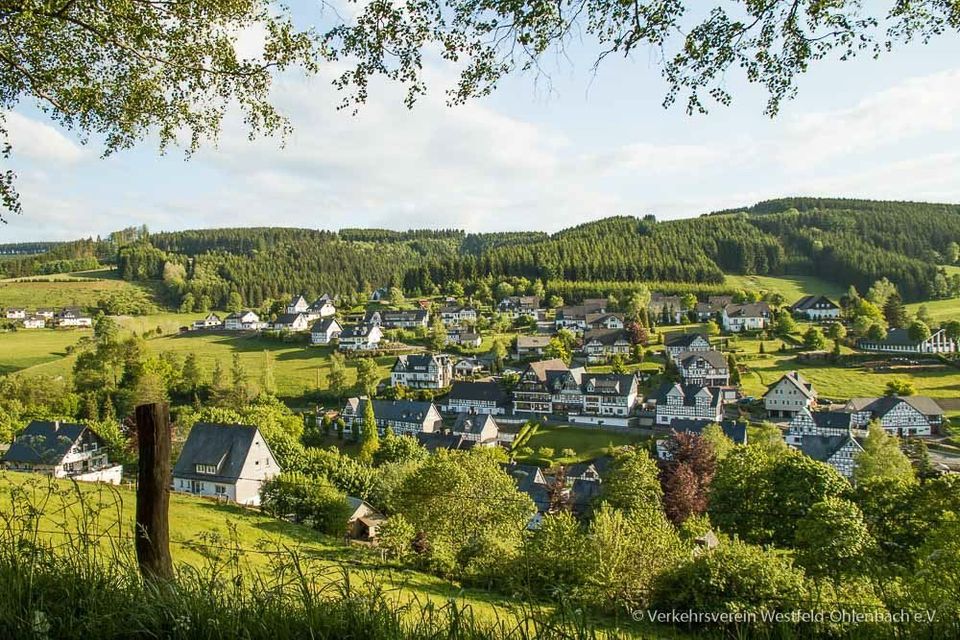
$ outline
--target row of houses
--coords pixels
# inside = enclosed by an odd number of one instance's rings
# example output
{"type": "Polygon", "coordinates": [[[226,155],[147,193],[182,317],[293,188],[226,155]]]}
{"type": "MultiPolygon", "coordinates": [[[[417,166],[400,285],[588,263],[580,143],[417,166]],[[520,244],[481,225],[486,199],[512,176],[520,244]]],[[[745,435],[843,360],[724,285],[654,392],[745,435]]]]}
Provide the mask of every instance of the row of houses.
{"type": "Polygon", "coordinates": [[[5,309],[4,315],[7,320],[17,321],[24,329],[40,329],[49,327],[82,328],[89,328],[93,326],[93,319],[77,307],[66,307],[59,310],[48,308],[40,308],[33,311],[18,307],[5,309]]]}

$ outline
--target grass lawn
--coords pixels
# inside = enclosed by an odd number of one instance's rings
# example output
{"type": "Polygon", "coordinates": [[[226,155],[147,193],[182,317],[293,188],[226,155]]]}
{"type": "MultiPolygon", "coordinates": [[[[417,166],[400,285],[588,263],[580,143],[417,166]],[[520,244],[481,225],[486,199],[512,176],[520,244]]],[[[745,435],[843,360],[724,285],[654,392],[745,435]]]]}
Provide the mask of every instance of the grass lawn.
{"type": "Polygon", "coordinates": [[[33,329],[6,332],[0,333],[0,374],[6,374],[32,367],[62,360],[66,357],[66,347],[76,344],[81,337],[92,335],[92,331],[84,329],[56,330],[52,329],[33,329]]]}
{"type": "Polygon", "coordinates": [[[745,290],[763,290],[780,293],[784,298],[787,304],[791,304],[805,295],[825,295],[835,300],[846,292],[846,288],[834,283],[828,282],[813,276],[795,276],[791,275],[779,276],[753,276],[725,275],[725,284],[745,290]]]}
{"type": "Polygon", "coordinates": [[[948,320],[960,318],[960,298],[953,298],[949,299],[935,300],[925,302],[913,303],[905,305],[906,309],[909,314],[916,314],[921,306],[926,306],[928,312],[933,319],[940,322],[948,320]]]}
{"type": "Polygon", "coordinates": [[[535,453],[528,460],[532,462],[545,462],[535,454],[540,447],[548,447],[554,449],[554,456],[551,462],[566,464],[593,459],[608,453],[610,449],[642,441],[647,437],[640,434],[633,434],[563,425],[557,426],[541,426],[525,445],[533,448],[535,453]],[[573,457],[564,457],[560,455],[561,451],[567,448],[573,449],[577,455],[573,457]]]}

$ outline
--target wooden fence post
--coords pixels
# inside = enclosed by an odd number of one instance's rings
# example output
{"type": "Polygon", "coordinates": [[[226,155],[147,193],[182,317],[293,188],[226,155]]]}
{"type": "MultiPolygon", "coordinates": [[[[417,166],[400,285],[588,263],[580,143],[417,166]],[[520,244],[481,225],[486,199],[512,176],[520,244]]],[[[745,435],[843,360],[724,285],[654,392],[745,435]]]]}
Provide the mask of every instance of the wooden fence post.
{"type": "Polygon", "coordinates": [[[135,544],[139,568],[144,578],[152,580],[169,580],[173,578],[173,568],[169,545],[169,498],[171,479],[170,459],[171,455],[171,431],[168,406],[165,402],[137,406],[135,412],[139,450],[139,463],[136,507],[135,544]]]}

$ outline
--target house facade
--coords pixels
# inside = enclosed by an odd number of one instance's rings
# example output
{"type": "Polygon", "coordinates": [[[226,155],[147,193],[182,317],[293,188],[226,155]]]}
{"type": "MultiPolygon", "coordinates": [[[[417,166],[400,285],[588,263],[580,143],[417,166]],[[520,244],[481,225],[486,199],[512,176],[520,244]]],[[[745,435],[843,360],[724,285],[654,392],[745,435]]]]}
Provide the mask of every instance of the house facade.
{"type": "Polygon", "coordinates": [[[57,324],[61,327],[72,327],[89,328],[93,326],[93,321],[91,317],[83,313],[79,309],[73,308],[65,308],[57,315],[57,324]]]}
{"type": "Polygon", "coordinates": [[[392,329],[415,329],[419,327],[427,328],[429,321],[429,312],[424,309],[418,309],[414,310],[388,311],[375,312],[381,325],[385,328],[392,329]]]}
{"type": "Polygon", "coordinates": [[[493,416],[488,413],[459,413],[451,430],[452,435],[461,437],[468,441],[475,442],[480,447],[491,447],[496,446],[499,435],[499,426],[493,416]]]}
{"type": "Polygon", "coordinates": [[[26,318],[27,310],[24,308],[6,308],[5,311],[5,318],[12,320],[22,320],[26,318]]]}
{"type": "Polygon", "coordinates": [[[570,368],[560,359],[531,362],[521,375],[519,380],[513,391],[513,409],[514,413],[548,414],[553,412],[553,391],[552,380],[570,373],[570,368]]]}
{"type": "Polygon", "coordinates": [[[808,295],[803,297],[789,307],[790,311],[794,314],[807,319],[816,321],[833,320],[838,320],[841,315],[841,310],[839,305],[835,303],[825,296],[808,295]]]}
{"type": "Polygon", "coordinates": [[[608,361],[615,356],[629,357],[632,345],[625,330],[621,328],[601,329],[588,329],[584,334],[582,350],[589,363],[599,363],[608,361]]]}
{"type": "Polygon", "coordinates": [[[716,386],[729,386],[730,373],[726,357],[718,351],[709,350],[706,351],[682,352],[673,357],[681,377],[685,384],[711,387],[716,386]]]}
{"type": "Polygon", "coordinates": [[[929,436],[940,427],[943,421],[943,410],[933,399],[921,396],[894,396],[874,398],[852,398],[845,406],[843,410],[852,414],[851,422],[856,426],[865,429],[871,420],[878,420],[886,432],[899,437],[918,436],[929,436]]]}
{"type": "Polygon", "coordinates": [[[625,325],[624,318],[621,314],[602,312],[604,313],[591,313],[586,315],[586,330],[597,329],[624,329],[625,325]]]}
{"type": "Polygon", "coordinates": [[[765,409],[770,417],[791,417],[802,409],[809,409],[816,403],[817,393],[812,384],[808,382],[796,371],[791,371],[783,376],[769,387],[763,397],[765,409]]]}
{"type": "Polygon", "coordinates": [[[540,298],[537,296],[512,296],[500,300],[497,307],[499,312],[504,313],[511,317],[527,316],[536,319],[538,315],[540,307],[540,298]]]}
{"type": "MultiPolygon", "coordinates": [[[[396,435],[414,435],[420,433],[433,433],[442,431],[443,427],[442,417],[434,404],[429,402],[401,400],[395,401],[373,399],[374,414],[378,430],[382,435],[389,426],[396,435]]],[[[347,400],[341,414],[347,428],[351,430],[357,428],[362,430],[366,403],[370,400],[365,397],[355,397],[347,400]]]]}
{"type": "Polygon", "coordinates": [[[40,473],[59,478],[69,478],[81,481],[91,481],[120,484],[123,466],[110,463],[106,443],[96,432],[84,425],[54,421],[42,421],[34,420],[19,434],[2,458],[4,468],[16,471],[40,473]]]}
{"type": "Polygon", "coordinates": [[[424,354],[399,355],[391,371],[391,386],[405,386],[418,389],[440,389],[450,386],[453,380],[453,363],[451,357],[446,354],[424,354]]]}
{"type": "Polygon", "coordinates": [[[223,328],[223,321],[216,313],[209,313],[204,318],[194,321],[192,328],[196,330],[223,328]]]}
{"type": "Polygon", "coordinates": [[[693,385],[685,385],[665,383],[656,394],[655,421],[658,426],[669,426],[676,420],[703,420],[713,422],[720,422],[723,415],[723,407],[720,389],[693,385]]]}
{"type": "Polygon", "coordinates": [[[582,413],[589,415],[602,416],[618,416],[623,417],[630,416],[636,407],[639,397],[638,384],[635,376],[626,374],[586,374],[582,375],[582,413]]]}
{"type": "Polygon", "coordinates": [[[335,339],[339,338],[343,331],[343,328],[334,316],[317,320],[311,328],[311,344],[318,345],[328,344],[335,339]]]}
{"type": "Polygon", "coordinates": [[[241,504],[255,506],[260,504],[262,486],[264,482],[280,474],[281,469],[268,445],[256,426],[210,423],[197,423],[191,429],[172,473],[174,491],[232,501],[241,504]]]}
{"type": "Polygon", "coordinates": [[[862,338],[857,341],[857,348],[866,351],[905,354],[927,354],[952,353],[957,351],[957,345],[955,341],[947,337],[945,329],[936,330],[928,339],[920,341],[913,340],[906,329],[895,328],[888,331],[886,339],[882,340],[872,340],[868,338],[862,338]]]}
{"type": "Polygon", "coordinates": [[[379,325],[361,324],[344,329],[339,336],[338,349],[345,351],[366,351],[378,349],[382,338],[382,331],[379,325]]]}
{"type": "Polygon", "coordinates": [[[680,353],[703,352],[713,350],[709,340],[705,335],[698,333],[675,333],[667,336],[665,340],[665,353],[668,359],[675,359],[680,353]]]}
{"type": "Polygon", "coordinates": [[[722,327],[725,331],[736,333],[743,331],[756,331],[761,330],[769,326],[771,315],[769,306],[765,301],[756,303],[736,304],[729,304],[724,307],[721,316],[722,327]]]}
{"type": "Polygon", "coordinates": [[[46,324],[46,320],[44,317],[36,315],[32,315],[25,318],[22,322],[22,326],[26,329],[40,329],[44,328],[46,324]]]}
{"type": "Polygon", "coordinates": [[[440,315],[443,322],[450,325],[459,325],[465,323],[471,323],[476,322],[478,315],[476,310],[470,307],[457,305],[440,308],[440,315]]]}
{"type": "Polygon", "coordinates": [[[508,403],[508,396],[497,382],[474,382],[454,381],[444,405],[444,410],[453,413],[467,413],[501,415],[506,414],[508,403]]]}
{"type": "Polygon", "coordinates": [[[230,313],[224,320],[224,329],[229,330],[255,330],[263,328],[265,323],[261,322],[259,317],[255,312],[248,310],[230,313]]]}
{"type": "Polygon", "coordinates": [[[518,359],[522,359],[530,357],[542,357],[551,340],[550,336],[539,335],[533,336],[526,336],[522,335],[517,337],[516,342],[516,354],[518,359]]]}
{"type": "Polygon", "coordinates": [[[272,329],[280,331],[288,331],[295,332],[306,331],[309,327],[309,320],[306,314],[301,312],[290,314],[281,314],[272,325],[272,329]]]}
{"type": "Polygon", "coordinates": [[[812,434],[803,436],[802,442],[797,448],[809,457],[832,466],[842,475],[848,479],[852,477],[856,464],[856,456],[863,451],[862,440],[855,437],[849,433],[838,435],[828,435],[812,434]]]}

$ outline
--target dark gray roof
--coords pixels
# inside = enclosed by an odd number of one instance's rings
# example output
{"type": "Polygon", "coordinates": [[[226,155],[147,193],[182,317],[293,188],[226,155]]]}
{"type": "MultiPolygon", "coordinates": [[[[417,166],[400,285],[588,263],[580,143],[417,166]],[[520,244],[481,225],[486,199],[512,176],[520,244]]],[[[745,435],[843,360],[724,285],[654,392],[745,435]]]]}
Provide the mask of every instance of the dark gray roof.
{"type": "Polygon", "coordinates": [[[630,374],[595,374],[585,373],[582,377],[582,387],[586,393],[589,386],[594,387],[589,393],[593,394],[619,396],[628,394],[634,386],[636,379],[634,375],[630,374]]]}
{"type": "Polygon", "coordinates": [[[571,485],[569,493],[569,498],[571,507],[575,515],[581,516],[588,512],[594,500],[598,498],[602,492],[602,487],[600,483],[592,481],[580,479],[575,479],[571,485]]]}
{"type": "Polygon", "coordinates": [[[853,440],[859,445],[859,443],[848,434],[834,436],[810,434],[805,434],[802,439],[800,449],[806,455],[818,461],[825,462],[836,453],[850,441],[853,440]]]}
{"type": "Polygon", "coordinates": [[[257,427],[245,425],[208,423],[203,422],[193,425],[172,473],[174,477],[181,478],[232,483],[240,478],[243,466],[258,431],[257,427]],[[196,472],[197,465],[217,465],[217,474],[200,474],[196,472]]]}
{"type": "MultiPolygon", "coordinates": [[[[422,401],[400,400],[383,400],[373,399],[374,414],[377,420],[385,420],[390,421],[422,424],[433,406],[432,402],[422,401]]],[[[367,398],[358,398],[356,410],[356,415],[362,417],[364,414],[367,398]]]]}
{"type": "Polygon", "coordinates": [[[459,413],[452,430],[456,434],[474,434],[479,435],[489,422],[496,428],[499,428],[494,418],[488,414],[477,414],[459,413]]]}
{"type": "Polygon", "coordinates": [[[601,328],[597,329],[589,329],[584,334],[584,344],[588,343],[592,341],[597,341],[605,345],[613,344],[620,340],[629,341],[627,333],[624,329],[612,329],[601,328]]]}
{"type": "Polygon", "coordinates": [[[665,342],[665,346],[672,347],[690,347],[696,340],[701,339],[709,343],[709,339],[705,335],[698,333],[675,333],[667,336],[665,342]]]}
{"type": "Polygon", "coordinates": [[[315,322],[311,329],[311,333],[326,333],[335,322],[337,326],[341,326],[337,320],[333,317],[326,317],[315,322]]]}
{"type": "Polygon", "coordinates": [[[411,372],[416,371],[427,371],[431,364],[435,364],[439,367],[450,358],[445,354],[419,353],[420,354],[415,354],[399,355],[392,369],[394,371],[407,371],[411,372]]]}
{"type": "Polygon", "coordinates": [[[714,387],[705,387],[698,385],[682,385],[667,382],[661,385],[657,390],[654,397],[658,403],[665,402],[667,394],[675,387],[679,387],[683,395],[684,404],[692,407],[695,403],[695,397],[701,390],[706,389],[711,395],[711,406],[719,403],[721,395],[721,389],[714,387]]]}
{"type": "Polygon", "coordinates": [[[817,304],[826,305],[826,307],[819,307],[823,308],[839,309],[838,305],[825,296],[819,295],[808,295],[801,298],[790,307],[792,311],[805,311],[814,308],[817,304]]]}
{"type": "Polygon", "coordinates": [[[757,302],[759,303],[730,304],[725,307],[725,312],[730,317],[769,317],[770,313],[769,305],[765,302],[757,302]]]}
{"type": "Polygon", "coordinates": [[[471,382],[455,381],[452,385],[450,393],[448,397],[449,400],[461,400],[490,401],[498,404],[502,404],[506,402],[507,396],[504,390],[495,382],[471,382]]]}
{"type": "MultiPolygon", "coordinates": [[[[718,423],[724,434],[736,444],[741,444],[745,445],[747,442],[747,424],[743,422],[739,422],[732,420],[725,420],[718,423]]],[[[678,432],[687,432],[699,434],[710,424],[715,422],[708,420],[684,419],[674,419],[670,425],[672,430],[678,432]]]]}
{"type": "Polygon", "coordinates": [[[840,411],[817,411],[810,414],[817,427],[824,428],[849,428],[852,415],[852,413],[840,411]]]}
{"type": "Polygon", "coordinates": [[[71,448],[80,438],[88,428],[84,425],[50,421],[32,421],[16,439],[3,457],[4,462],[11,462],[54,465],[60,462],[71,448]]]}
{"type": "Polygon", "coordinates": [[[454,434],[431,433],[419,432],[416,435],[417,440],[423,447],[429,451],[436,451],[441,449],[456,450],[466,450],[471,449],[478,444],[474,441],[465,439],[462,435],[454,434]]]}
{"type": "Polygon", "coordinates": [[[582,476],[592,469],[602,478],[609,470],[613,463],[613,458],[610,456],[602,456],[592,460],[576,463],[567,467],[565,471],[568,478],[576,478],[582,476]]]}
{"type": "Polygon", "coordinates": [[[360,324],[345,328],[341,334],[341,339],[355,337],[366,337],[376,325],[366,324],[360,324]]]}
{"type": "MultiPolygon", "coordinates": [[[[874,340],[866,338],[861,338],[858,342],[858,346],[869,349],[869,345],[878,345],[914,347],[922,343],[922,341],[912,340],[907,329],[895,328],[888,329],[886,340],[874,340]]],[[[934,335],[939,332],[933,332],[934,335]]]]}
{"type": "Polygon", "coordinates": [[[878,417],[882,417],[902,402],[905,402],[921,413],[927,416],[942,415],[944,410],[931,398],[923,396],[898,396],[894,395],[875,398],[853,398],[845,405],[845,410],[854,412],[867,411],[878,417]]]}
{"type": "Polygon", "coordinates": [[[278,324],[293,324],[303,313],[286,313],[279,316],[278,317],[275,323],[278,324]]]}
{"type": "Polygon", "coordinates": [[[675,359],[679,363],[684,367],[690,367],[696,360],[703,359],[711,366],[718,369],[726,369],[728,365],[727,359],[720,352],[713,350],[694,352],[685,351],[678,354],[675,359]]]}

